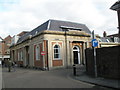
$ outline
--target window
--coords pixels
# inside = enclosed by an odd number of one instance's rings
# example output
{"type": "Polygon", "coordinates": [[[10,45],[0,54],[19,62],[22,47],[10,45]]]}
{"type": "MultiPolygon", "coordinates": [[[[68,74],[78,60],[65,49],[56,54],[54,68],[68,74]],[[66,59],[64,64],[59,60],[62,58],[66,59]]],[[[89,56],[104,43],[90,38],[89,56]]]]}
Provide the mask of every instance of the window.
{"type": "Polygon", "coordinates": [[[40,48],[38,44],[36,47],[36,51],[35,49],[36,53],[36,60],[40,60],[40,48]]]}
{"type": "Polygon", "coordinates": [[[114,41],[116,44],[119,40],[119,38],[118,37],[114,37],[114,41]]]}
{"type": "Polygon", "coordinates": [[[23,61],[23,53],[24,52],[20,51],[18,53],[18,61],[23,61]]]}
{"type": "Polygon", "coordinates": [[[60,46],[59,45],[55,45],[54,48],[54,59],[60,59],[60,46]]]}

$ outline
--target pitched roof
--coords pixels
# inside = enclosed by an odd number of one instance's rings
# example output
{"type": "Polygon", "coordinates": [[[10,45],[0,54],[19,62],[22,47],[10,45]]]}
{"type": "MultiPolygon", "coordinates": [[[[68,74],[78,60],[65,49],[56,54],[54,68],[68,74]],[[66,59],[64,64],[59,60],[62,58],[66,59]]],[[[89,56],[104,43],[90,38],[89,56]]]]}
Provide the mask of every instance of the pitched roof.
{"type": "Polygon", "coordinates": [[[17,34],[17,36],[21,36],[29,32],[30,31],[22,31],[21,33],[17,34]]]}
{"type": "Polygon", "coordinates": [[[102,37],[100,38],[101,42],[113,42],[113,40],[109,37],[102,37]]]}
{"type": "Polygon", "coordinates": [[[120,10],[120,0],[119,0],[113,4],[110,8],[110,9],[115,10],[120,10]]]}
{"type": "Polygon", "coordinates": [[[25,34],[19,38],[18,43],[22,42],[23,41],[31,35],[34,36],[41,31],[47,30],[56,31],[63,31],[61,28],[61,26],[67,27],[71,29],[72,28],[78,30],[84,31],[89,34],[91,34],[91,32],[85,24],[76,23],[67,21],[53,20],[51,20],[51,19],[47,21],[36,28],[30,32],[29,32],[25,34]]]}
{"type": "Polygon", "coordinates": [[[115,37],[118,37],[120,35],[116,34],[111,34],[113,35],[109,35],[106,37],[113,37],[111,36],[115,37]]]}
{"type": "Polygon", "coordinates": [[[4,38],[4,40],[12,38],[9,34],[8,36],[4,38]]]}
{"type": "Polygon", "coordinates": [[[3,40],[3,39],[0,35],[0,39],[3,40]]]}

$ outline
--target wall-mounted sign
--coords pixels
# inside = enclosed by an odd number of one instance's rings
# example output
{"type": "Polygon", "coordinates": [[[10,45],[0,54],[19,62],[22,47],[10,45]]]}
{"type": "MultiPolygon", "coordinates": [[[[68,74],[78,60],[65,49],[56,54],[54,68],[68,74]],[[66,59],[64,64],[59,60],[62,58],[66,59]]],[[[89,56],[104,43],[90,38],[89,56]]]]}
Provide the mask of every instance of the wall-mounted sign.
{"type": "Polygon", "coordinates": [[[46,54],[45,51],[41,51],[41,55],[45,55],[46,54]]]}

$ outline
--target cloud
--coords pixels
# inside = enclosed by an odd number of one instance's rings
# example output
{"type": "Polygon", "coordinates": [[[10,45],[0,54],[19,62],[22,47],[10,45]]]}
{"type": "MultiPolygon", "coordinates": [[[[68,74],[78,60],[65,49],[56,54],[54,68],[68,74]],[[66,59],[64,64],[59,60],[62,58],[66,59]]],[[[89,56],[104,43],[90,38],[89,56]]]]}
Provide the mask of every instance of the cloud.
{"type": "Polygon", "coordinates": [[[114,0],[73,0],[15,0],[14,3],[10,3],[10,1],[8,2],[5,0],[4,4],[1,3],[2,6],[0,10],[0,36],[4,37],[10,34],[10,35],[14,35],[19,33],[22,31],[26,31],[24,30],[30,31],[47,20],[50,19],[54,19],[72,21],[74,22],[86,24],[90,30],[93,30],[101,36],[104,30],[108,32],[108,34],[117,33],[117,17],[116,12],[113,11],[109,9],[115,2],[114,0]],[[8,4],[5,4],[6,3],[8,4]]]}

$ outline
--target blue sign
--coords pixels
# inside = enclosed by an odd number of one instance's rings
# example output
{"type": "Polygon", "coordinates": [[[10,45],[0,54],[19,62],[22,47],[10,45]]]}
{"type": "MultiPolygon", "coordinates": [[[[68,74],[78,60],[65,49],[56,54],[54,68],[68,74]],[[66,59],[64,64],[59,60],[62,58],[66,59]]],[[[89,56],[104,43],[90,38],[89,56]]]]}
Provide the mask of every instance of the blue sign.
{"type": "Polygon", "coordinates": [[[97,47],[98,45],[98,41],[95,39],[92,40],[92,45],[93,47],[97,47]]]}

